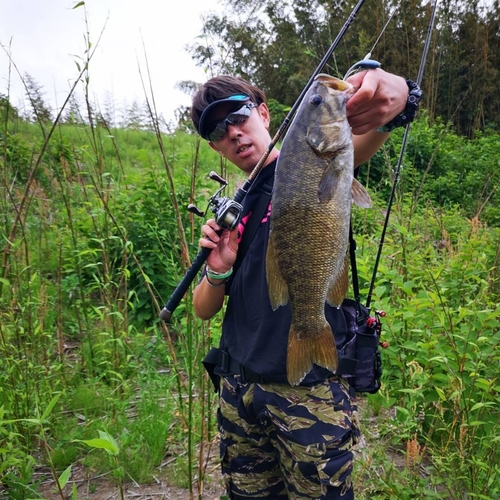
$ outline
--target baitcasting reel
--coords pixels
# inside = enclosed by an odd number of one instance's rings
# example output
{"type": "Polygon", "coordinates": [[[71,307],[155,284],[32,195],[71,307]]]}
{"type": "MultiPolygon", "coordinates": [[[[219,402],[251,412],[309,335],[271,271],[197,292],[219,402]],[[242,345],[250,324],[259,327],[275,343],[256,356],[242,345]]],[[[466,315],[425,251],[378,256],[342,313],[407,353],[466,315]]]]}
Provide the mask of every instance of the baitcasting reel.
{"type": "Polygon", "coordinates": [[[209,200],[207,209],[204,213],[194,205],[189,203],[188,207],[188,211],[201,217],[205,216],[210,208],[215,215],[215,221],[221,228],[230,230],[231,231],[237,227],[240,221],[243,209],[242,205],[228,197],[218,197],[219,193],[227,186],[228,182],[212,170],[209,175],[209,178],[218,182],[222,185],[213,196],[209,200]]]}

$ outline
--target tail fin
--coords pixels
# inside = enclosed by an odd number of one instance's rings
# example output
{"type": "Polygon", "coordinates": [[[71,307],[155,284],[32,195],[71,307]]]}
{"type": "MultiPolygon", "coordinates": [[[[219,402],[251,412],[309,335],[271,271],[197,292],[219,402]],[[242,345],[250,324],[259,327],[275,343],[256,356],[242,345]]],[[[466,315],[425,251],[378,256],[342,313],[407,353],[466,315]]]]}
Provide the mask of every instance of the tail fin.
{"type": "Polygon", "coordinates": [[[326,323],[321,331],[312,337],[309,335],[306,336],[298,334],[292,323],[289,334],[287,358],[287,376],[288,380],[291,385],[297,385],[302,381],[312,368],[314,363],[318,365],[334,372],[337,370],[338,362],[337,350],[330,324],[326,323]]]}

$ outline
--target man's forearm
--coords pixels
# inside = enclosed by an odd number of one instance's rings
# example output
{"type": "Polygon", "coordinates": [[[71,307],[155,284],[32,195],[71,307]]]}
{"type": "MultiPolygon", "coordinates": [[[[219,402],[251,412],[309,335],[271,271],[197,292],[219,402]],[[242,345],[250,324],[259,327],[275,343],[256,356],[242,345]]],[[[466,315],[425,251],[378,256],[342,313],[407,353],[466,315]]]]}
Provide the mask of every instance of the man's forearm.
{"type": "Polygon", "coordinates": [[[390,135],[390,133],[381,133],[374,130],[362,135],[353,135],[354,153],[354,166],[357,167],[370,160],[373,156],[380,148],[383,145],[390,135]]]}

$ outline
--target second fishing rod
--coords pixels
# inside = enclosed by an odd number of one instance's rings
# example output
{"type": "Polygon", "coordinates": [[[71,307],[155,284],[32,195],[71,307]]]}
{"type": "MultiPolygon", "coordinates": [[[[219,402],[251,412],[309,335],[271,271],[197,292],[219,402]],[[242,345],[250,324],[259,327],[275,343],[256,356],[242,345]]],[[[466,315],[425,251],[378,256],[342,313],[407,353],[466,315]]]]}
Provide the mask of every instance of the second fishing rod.
{"type": "MultiPolygon", "coordinates": [[[[359,0],[341,29],[322,59],[276,133],[267,149],[244,183],[236,192],[233,199],[218,196],[227,184],[226,181],[213,172],[209,176],[221,184],[221,188],[210,198],[208,206],[214,213],[217,224],[223,228],[232,230],[237,227],[241,213],[241,204],[249,189],[260,172],[269,155],[278,142],[284,135],[303,99],[316,77],[320,74],[364,4],[365,0],[359,0]]],[[[202,247],[184,276],[161,311],[159,317],[164,321],[168,321],[177,307],[210,254],[211,249],[202,247]]],[[[208,210],[204,214],[191,205],[190,210],[200,216],[204,216],[208,210]]],[[[361,60],[358,67],[364,67],[361,60]]]]}

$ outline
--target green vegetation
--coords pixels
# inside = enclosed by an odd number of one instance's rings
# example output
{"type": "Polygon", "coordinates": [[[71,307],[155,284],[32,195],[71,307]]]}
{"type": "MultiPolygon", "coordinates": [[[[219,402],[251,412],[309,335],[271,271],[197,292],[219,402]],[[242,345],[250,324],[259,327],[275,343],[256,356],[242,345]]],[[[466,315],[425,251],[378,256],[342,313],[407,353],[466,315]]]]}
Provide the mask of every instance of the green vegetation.
{"type": "MultiPolygon", "coordinates": [[[[200,361],[220,334],[220,317],[206,324],[193,317],[190,290],[167,325],[158,320],[158,311],[176,287],[196,253],[201,220],[188,213],[185,207],[191,201],[203,207],[218,185],[206,178],[210,170],[218,171],[234,185],[240,180],[207,145],[183,131],[170,135],[127,129],[112,130],[81,124],[60,124],[40,160],[43,141],[39,126],[17,119],[8,122],[0,138],[2,170],[2,258],[0,317],[0,420],[1,488],[12,498],[36,498],[38,485],[34,472],[47,465],[61,492],[71,487],[71,467],[80,463],[91,473],[110,473],[121,493],[125,481],[148,482],[167,461],[169,479],[193,492],[204,483],[205,451],[215,438],[215,396],[200,361]]],[[[381,393],[367,398],[362,423],[370,447],[363,448],[355,471],[361,498],[465,498],[499,498],[500,450],[498,411],[500,392],[497,369],[500,358],[499,295],[500,221],[496,191],[500,138],[492,132],[467,141],[440,125],[430,126],[424,115],[414,124],[399,183],[373,294],[373,306],[388,313],[384,323],[384,384],[381,393]]],[[[374,210],[354,211],[362,294],[367,296],[390,186],[388,182],[399,153],[398,131],[382,151],[359,173],[373,193],[374,210]]]]}
{"type": "Polygon", "coordinates": [[[38,125],[15,119],[7,125],[0,135],[2,240],[0,323],[0,417],[1,489],[12,498],[36,497],[37,485],[33,475],[37,467],[50,465],[55,478],[73,464],[81,463],[90,471],[112,472],[119,485],[129,479],[140,482],[151,480],[157,468],[173,456],[177,457],[170,469],[176,480],[191,488],[195,480],[204,481],[203,450],[214,438],[214,398],[200,361],[219,331],[193,318],[187,299],[170,325],[158,321],[159,309],[180,280],[197,248],[200,221],[184,209],[191,200],[203,206],[214,187],[206,175],[209,170],[220,170],[220,157],[187,135],[163,136],[163,156],[155,133],[133,130],[108,130],[81,124],[59,124],[42,158],[38,159],[44,140],[38,125]],[[102,432],[116,440],[117,449],[111,454],[88,449],[102,432]],[[56,394],[58,398],[48,415],[46,410],[56,394]],[[199,163],[205,171],[197,173],[199,163]]]}

